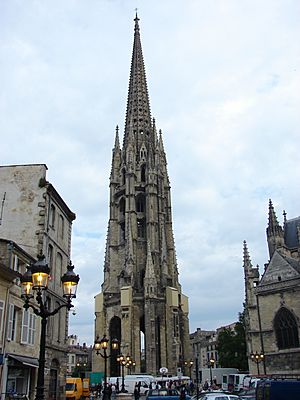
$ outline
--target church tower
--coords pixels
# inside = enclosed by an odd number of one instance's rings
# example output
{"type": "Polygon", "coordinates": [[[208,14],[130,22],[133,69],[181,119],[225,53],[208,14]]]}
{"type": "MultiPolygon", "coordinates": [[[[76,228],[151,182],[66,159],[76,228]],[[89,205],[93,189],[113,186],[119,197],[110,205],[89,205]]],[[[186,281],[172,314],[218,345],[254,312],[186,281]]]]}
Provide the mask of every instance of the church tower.
{"type": "MultiPolygon", "coordinates": [[[[182,292],[179,282],[172,223],[170,185],[167,169],[167,164],[161,131],[157,132],[154,119],[152,121],[140,35],[139,18],[135,17],[134,38],[123,143],[121,148],[118,127],[116,129],[110,178],[110,192],[109,217],[104,268],[104,280],[100,292],[95,298],[95,337],[102,338],[104,334],[110,341],[116,337],[120,343],[120,353],[131,356],[136,364],[134,372],[143,372],[158,374],[161,367],[166,367],[171,374],[177,374],[179,368],[183,367],[184,361],[190,358],[189,342],[188,299],[182,292]]],[[[109,360],[108,375],[119,376],[120,370],[113,351],[109,360]]],[[[94,371],[103,371],[103,359],[94,355],[94,371]]]]}

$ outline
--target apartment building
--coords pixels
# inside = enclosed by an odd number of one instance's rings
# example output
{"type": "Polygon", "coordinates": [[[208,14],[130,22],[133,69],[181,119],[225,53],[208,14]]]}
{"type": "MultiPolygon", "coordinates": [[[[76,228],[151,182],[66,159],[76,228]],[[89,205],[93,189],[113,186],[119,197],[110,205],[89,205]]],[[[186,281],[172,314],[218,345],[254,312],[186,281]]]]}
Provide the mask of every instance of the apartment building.
{"type": "MultiPolygon", "coordinates": [[[[64,301],[60,278],[65,272],[70,259],[72,223],[76,216],[69,208],[51,183],[46,180],[47,167],[45,164],[0,166],[0,235],[3,255],[0,268],[4,271],[0,276],[1,283],[0,300],[2,307],[1,353],[2,363],[0,367],[2,392],[15,391],[26,393],[30,399],[34,398],[34,386],[38,356],[40,325],[40,318],[32,315],[30,311],[24,314],[19,283],[20,274],[24,273],[26,265],[36,260],[38,254],[44,254],[50,268],[50,278],[48,286],[46,302],[49,309],[54,309],[64,301]],[[21,380],[17,378],[17,374],[22,375],[24,366],[30,367],[30,379],[21,380]],[[35,360],[21,359],[20,354],[29,357],[35,360]],[[13,375],[11,366],[16,369],[13,375]],[[16,372],[19,366],[21,372],[16,372]]],[[[67,370],[67,361],[68,311],[63,307],[59,313],[49,318],[47,326],[46,341],[45,397],[50,400],[62,400],[65,396],[64,389],[67,370]]]]}

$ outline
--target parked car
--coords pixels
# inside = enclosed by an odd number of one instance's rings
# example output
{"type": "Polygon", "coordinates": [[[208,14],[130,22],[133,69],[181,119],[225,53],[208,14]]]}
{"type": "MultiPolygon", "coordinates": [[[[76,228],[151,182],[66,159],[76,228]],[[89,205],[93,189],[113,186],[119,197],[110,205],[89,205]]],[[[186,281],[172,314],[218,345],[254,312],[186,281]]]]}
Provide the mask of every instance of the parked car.
{"type": "Polygon", "coordinates": [[[220,391],[215,391],[217,392],[211,392],[201,393],[199,397],[197,398],[200,400],[236,400],[240,399],[240,397],[236,395],[231,394],[220,391]]]}
{"type": "MultiPolygon", "coordinates": [[[[149,400],[179,400],[180,394],[178,390],[176,389],[169,389],[164,388],[160,389],[150,389],[147,394],[146,399],[149,400]]],[[[186,395],[186,400],[191,400],[191,397],[188,395],[186,395]]]]}
{"type": "Polygon", "coordinates": [[[221,389],[217,390],[210,391],[204,391],[200,392],[198,397],[197,399],[197,395],[194,395],[191,400],[233,400],[240,399],[239,395],[235,395],[221,389]]]}
{"type": "Polygon", "coordinates": [[[240,392],[239,393],[239,398],[242,400],[256,400],[256,392],[255,388],[253,388],[248,390],[244,390],[240,392]]]}

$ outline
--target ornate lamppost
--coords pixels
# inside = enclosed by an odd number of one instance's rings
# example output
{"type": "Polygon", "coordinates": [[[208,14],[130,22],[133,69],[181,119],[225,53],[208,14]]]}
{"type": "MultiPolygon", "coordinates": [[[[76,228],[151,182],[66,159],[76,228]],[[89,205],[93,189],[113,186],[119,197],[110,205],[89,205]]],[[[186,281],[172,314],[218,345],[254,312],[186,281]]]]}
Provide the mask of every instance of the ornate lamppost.
{"type": "MultiPolygon", "coordinates": [[[[101,340],[97,337],[94,344],[94,349],[96,350],[96,354],[101,356],[104,360],[104,383],[103,396],[103,400],[109,398],[109,394],[107,389],[107,362],[108,358],[112,357],[112,354],[107,354],[109,339],[108,339],[105,334],[101,340]],[[100,350],[103,350],[103,353],[100,352],[100,350]]],[[[114,350],[118,350],[119,346],[119,341],[116,339],[112,339],[111,345],[111,349],[114,350]]]]}
{"type": "Polygon", "coordinates": [[[258,375],[260,375],[259,364],[264,361],[264,353],[262,352],[258,353],[257,350],[255,353],[251,353],[250,356],[251,360],[256,363],[257,367],[257,371],[258,375]]]}
{"type": "Polygon", "coordinates": [[[184,362],[185,366],[189,368],[189,373],[190,379],[192,379],[191,370],[193,366],[194,363],[193,360],[189,360],[191,361],[186,361],[184,362]]]}
{"type": "Polygon", "coordinates": [[[136,363],[129,354],[128,356],[127,354],[126,359],[126,366],[128,370],[128,371],[130,375],[133,368],[134,370],[134,368],[136,364],[136,363]]]}
{"type": "Polygon", "coordinates": [[[24,301],[23,307],[27,310],[31,307],[35,315],[41,317],[40,347],[39,352],[39,363],[36,392],[35,400],[44,400],[44,381],[45,359],[46,337],[46,329],[48,318],[58,313],[61,308],[66,307],[69,311],[73,306],[72,299],[76,298],[76,291],[80,277],[73,272],[74,267],[71,262],[68,264],[66,273],[60,278],[63,286],[63,296],[67,301],[61,304],[56,309],[50,310],[47,304],[46,296],[43,295],[47,289],[50,270],[46,261],[44,255],[39,255],[37,261],[26,269],[27,270],[21,278],[22,290],[22,297],[24,301]],[[33,303],[34,297],[32,290],[34,291],[36,303],[33,303]]]}
{"type": "Polygon", "coordinates": [[[213,383],[212,372],[212,367],[213,369],[215,361],[212,357],[211,360],[210,358],[208,364],[210,371],[210,384],[212,387],[213,383]]]}
{"type": "Polygon", "coordinates": [[[123,393],[126,393],[124,378],[124,368],[127,362],[125,357],[121,354],[117,357],[117,361],[120,363],[121,367],[121,374],[122,378],[121,391],[119,392],[123,393]]]}

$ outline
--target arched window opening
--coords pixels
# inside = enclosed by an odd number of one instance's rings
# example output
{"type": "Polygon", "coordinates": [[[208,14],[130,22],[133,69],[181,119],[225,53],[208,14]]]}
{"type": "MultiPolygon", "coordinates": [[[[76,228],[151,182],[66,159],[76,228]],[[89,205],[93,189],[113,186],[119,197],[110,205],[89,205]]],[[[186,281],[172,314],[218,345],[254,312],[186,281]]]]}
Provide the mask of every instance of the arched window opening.
{"type": "Polygon", "coordinates": [[[50,273],[52,277],[53,278],[55,274],[53,273],[55,272],[53,268],[53,246],[50,244],[49,243],[48,250],[48,265],[50,269],[50,273]]]}
{"type": "Polygon", "coordinates": [[[282,306],[277,313],[274,320],[274,328],[276,336],[277,343],[278,349],[285,349],[299,347],[299,339],[297,322],[293,314],[286,308],[282,306]]]}
{"type": "Polygon", "coordinates": [[[145,239],[146,237],[146,228],[145,221],[144,219],[140,219],[138,220],[137,221],[137,234],[138,238],[145,239]]]}
{"type": "Polygon", "coordinates": [[[146,168],[144,163],[141,168],[141,182],[146,182],[146,168]]]}
{"type": "Polygon", "coordinates": [[[122,198],[121,199],[119,202],[119,218],[121,219],[125,218],[125,200],[126,199],[122,198]]]}
{"type": "Polygon", "coordinates": [[[55,221],[56,213],[55,206],[52,204],[50,208],[50,225],[52,228],[53,230],[55,226],[55,221]]]}
{"type": "Polygon", "coordinates": [[[63,238],[64,236],[64,219],[62,215],[60,215],[59,220],[59,229],[60,237],[63,238]]]}
{"type": "Polygon", "coordinates": [[[121,172],[122,174],[122,180],[121,184],[124,185],[125,185],[125,178],[126,172],[124,167],[121,172]]]}
{"type": "Polygon", "coordinates": [[[142,288],[144,287],[144,283],[145,271],[144,269],[141,269],[140,274],[140,287],[142,288]]]}
{"type": "MultiPolygon", "coordinates": [[[[58,313],[58,318],[56,319],[57,323],[56,331],[57,333],[57,342],[60,343],[61,339],[61,323],[62,319],[60,314],[60,310],[58,313]]],[[[60,305],[60,304],[57,300],[56,302],[56,307],[57,309],[60,305]]]]}
{"type": "Polygon", "coordinates": [[[140,350],[139,355],[140,371],[145,373],[146,371],[146,347],[145,328],[145,318],[143,314],[140,319],[140,350]]]}
{"type": "Polygon", "coordinates": [[[139,212],[145,212],[145,199],[144,195],[138,195],[136,199],[136,211],[139,212]]]}
{"type": "Polygon", "coordinates": [[[56,287],[59,287],[61,283],[62,271],[63,265],[63,261],[61,253],[58,252],[56,256],[55,275],[55,281],[56,287]]]}

